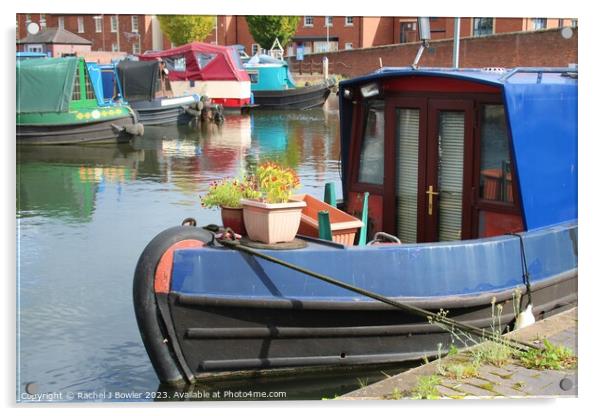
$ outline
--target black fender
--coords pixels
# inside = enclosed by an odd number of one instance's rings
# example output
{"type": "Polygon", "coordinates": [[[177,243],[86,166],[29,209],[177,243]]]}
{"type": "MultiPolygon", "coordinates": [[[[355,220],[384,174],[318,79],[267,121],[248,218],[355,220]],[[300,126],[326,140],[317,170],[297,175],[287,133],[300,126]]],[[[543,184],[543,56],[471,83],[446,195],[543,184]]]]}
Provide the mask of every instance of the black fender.
{"type": "Polygon", "coordinates": [[[206,230],[192,226],[178,226],[164,230],[151,240],[140,256],[134,273],[133,292],[134,309],[139,330],[150,360],[160,381],[167,384],[179,384],[192,381],[190,372],[179,351],[179,346],[176,339],[170,333],[173,329],[167,327],[171,322],[166,323],[160,309],[159,296],[163,296],[162,302],[165,308],[167,294],[155,294],[155,274],[159,263],[164,254],[175,244],[184,240],[197,240],[206,245],[212,243],[214,238],[213,234],[206,230]]]}

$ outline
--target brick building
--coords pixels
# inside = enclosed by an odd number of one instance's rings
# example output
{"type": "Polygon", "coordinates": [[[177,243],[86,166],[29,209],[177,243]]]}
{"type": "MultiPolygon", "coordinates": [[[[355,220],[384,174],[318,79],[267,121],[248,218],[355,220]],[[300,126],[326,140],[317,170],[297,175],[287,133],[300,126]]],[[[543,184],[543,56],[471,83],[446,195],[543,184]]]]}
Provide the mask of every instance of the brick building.
{"type": "Polygon", "coordinates": [[[123,52],[134,54],[141,53],[146,50],[163,49],[171,47],[170,42],[162,36],[157,19],[149,15],[112,15],[100,14],[96,15],[86,14],[81,15],[69,14],[17,14],[17,39],[24,39],[27,35],[27,24],[31,22],[39,23],[41,29],[50,28],[64,29],[92,42],[91,49],[95,51],[123,52]]]}
{"type": "MultiPolygon", "coordinates": [[[[297,31],[291,43],[285,46],[285,56],[295,56],[298,48],[303,47],[304,54],[405,43],[417,41],[417,17],[311,16],[301,16],[298,24],[297,31]]],[[[171,47],[169,40],[162,34],[157,17],[148,15],[103,15],[45,14],[17,14],[17,40],[27,36],[26,25],[30,22],[36,22],[42,27],[54,27],[63,28],[93,42],[91,51],[116,51],[134,54],[150,50],[159,50],[171,47]]],[[[539,18],[461,18],[461,37],[477,37],[495,34],[548,29],[565,26],[577,27],[577,19],[539,18]]],[[[218,16],[212,33],[204,41],[223,45],[242,44],[249,54],[253,54],[259,46],[251,36],[244,16],[218,16]]],[[[454,18],[444,17],[432,17],[430,21],[432,40],[453,39],[454,18]]]]}

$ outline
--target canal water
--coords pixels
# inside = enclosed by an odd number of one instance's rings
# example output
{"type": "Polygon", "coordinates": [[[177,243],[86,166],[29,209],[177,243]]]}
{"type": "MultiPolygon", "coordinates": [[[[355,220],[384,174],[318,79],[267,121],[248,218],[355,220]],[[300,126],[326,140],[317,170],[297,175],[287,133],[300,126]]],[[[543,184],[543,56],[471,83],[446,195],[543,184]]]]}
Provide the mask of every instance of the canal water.
{"type": "MultiPolygon", "coordinates": [[[[263,160],[277,160],[298,170],[302,185],[301,192],[322,198],[325,182],[336,182],[337,197],[341,196],[339,172],[338,113],[336,97],[331,97],[323,108],[293,112],[254,112],[249,115],[227,115],[223,126],[209,125],[193,128],[187,126],[147,127],[143,137],[127,145],[17,147],[17,248],[18,252],[17,397],[23,400],[25,392],[62,394],[59,400],[114,400],[117,393],[129,394],[121,399],[146,400],[173,398],[174,391],[161,388],[146,353],[137,328],[132,301],[132,277],[138,257],[148,242],[163,229],[180,224],[185,217],[195,217],[199,224],[221,223],[218,211],[201,208],[199,197],[215,179],[242,175],[263,160]]],[[[368,372],[281,379],[276,382],[260,379],[196,386],[186,397],[207,399],[208,392],[224,391],[285,391],[286,399],[319,399],[341,394],[384,376],[389,370],[378,369],[368,372]]]]}

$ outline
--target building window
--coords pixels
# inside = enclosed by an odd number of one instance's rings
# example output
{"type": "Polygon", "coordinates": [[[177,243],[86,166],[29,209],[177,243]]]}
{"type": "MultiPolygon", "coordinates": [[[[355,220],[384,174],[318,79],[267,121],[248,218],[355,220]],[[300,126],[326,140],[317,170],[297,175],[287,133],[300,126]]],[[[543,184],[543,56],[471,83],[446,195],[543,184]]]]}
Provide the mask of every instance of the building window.
{"type": "Polygon", "coordinates": [[[131,19],[132,32],[137,33],[138,33],[139,29],[139,23],[138,16],[132,16],[131,19]]]}
{"type": "Polygon", "coordinates": [[[348,50],[353,49],[353,43],[349,42],[348,42],[346,43],[345,44],[345,50],[348,50]]]}
{"type": "Polygon", "coordinates": [[[347,16],[346,18],[345,16],[345,26],[353,26],[353,23],[354,17],[347,16]]]}
{"type": "Polygon", "coordinates": [[[304,16],[304,26],[307,27],[313,27],[314,20],[313,16],[304,16]]]}
{"type": "Polygon", "coordinates": [[[119,50],[118,44],[116,43],[112,43],[112,51],[114,52],[118,52],[119,50]]]}
{"type": "Polygon", "coordinates": [[[43,51],[43,46],[40,44],[30,44],[26,46],[26,51],[29,52],[35,52],[42,53],[43,51]]]}
{"type": "Polygon", "coordinates": [[[256,43],[254,43],[251,45],[251,49],[252,55],[258,54],[256,53],[259,51],[260,45],[256,43]]]}
{"type": "Polygon", "coordinates": [[[40,21],[39,21],[41,29],[42,28],[46,28],[46,15],[44,14],[40,14],[40,21]]]}
{"type": "Polygon", "coordinates": [[[325,16],[325,27],[332,27],[333,25],[333,17],[331,16],[325,16]]]}
{"type": "Polygon", "coordinates": [[[132,51],[134,55],[140,54],[140,40],[138,39],[137,41],[132,44],[132,51]]]}
{"type": "Polygon", "coordinates": [[[96,33],[102,33],[103,29],[103,17],[101,16],[94,16],[95,25],[95,29],[96,33]]]}
{"type": "Polygon", "coordinates": [[[477,37],[490,35],[493,34],[493,18],[473,18],[473,36],[477,37]]]}
{"type": "Polygon", "coordinates": [[[547,19],[545,18],[534,18],[533,20],[532,18],[533,26],[533,30],[541,30],[546,29],[547,25],[547,19]]]}
{"type": "Polygon", "coordinates": [[[84,20],[83,16],[79,16],[77,17],[78,33],[84,33],[85,30],[84,25],[84,20]]]}
{"type": "Polygon", "coordinates": [[[58,19],[58,28],[60,29],[64,29],[64,18],[63,16],[59,16],[58,19]]]}
{"type": "Polygon", "coordinates": [[[578,19],[571,19],[571,27],[573,28],[577,28],[578,26],[578,19]]]}
{"type": "Polygon", "coordinates": [[[117,15],[113,15],[112,17],[111,15],[111,32],[113,32],[114,33],[118,31],[118,17],[117,15]]]}

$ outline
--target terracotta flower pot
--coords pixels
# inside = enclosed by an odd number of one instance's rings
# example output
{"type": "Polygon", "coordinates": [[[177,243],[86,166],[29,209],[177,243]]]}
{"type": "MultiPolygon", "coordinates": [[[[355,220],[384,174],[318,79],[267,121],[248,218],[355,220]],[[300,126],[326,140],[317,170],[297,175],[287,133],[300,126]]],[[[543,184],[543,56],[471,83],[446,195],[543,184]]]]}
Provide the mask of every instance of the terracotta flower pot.
{"type": "Polygon", "coordinates": [[[242,199],[244,222],[250,239],[268,244],[292,241],[295,237],[299,228],[301,217],[301,211],[307,204],[303,201],[292,201],[285,203],[270,204],[253,200],[242,199]]]}
{"type": "Polygon", "coordinates": [[[243,208],[236,208],[221,206],[221,212],[222,222],[224,227],[228,227],[238,234],[243,235],[247,234],[243,217],[243,208]]]}

